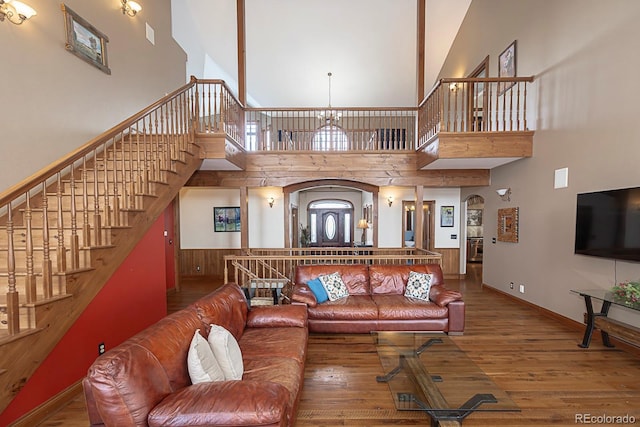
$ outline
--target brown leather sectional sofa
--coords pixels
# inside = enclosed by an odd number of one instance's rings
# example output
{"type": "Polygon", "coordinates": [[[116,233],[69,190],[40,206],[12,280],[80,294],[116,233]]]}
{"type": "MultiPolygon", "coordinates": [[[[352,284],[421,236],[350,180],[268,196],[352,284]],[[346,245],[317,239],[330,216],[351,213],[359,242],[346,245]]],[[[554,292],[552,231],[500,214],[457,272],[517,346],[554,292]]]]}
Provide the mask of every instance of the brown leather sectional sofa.
{"type": "Polygon", "coordinates": [[[161,320],[98,358],[91,367],[83,383],[91,425],[103,425],[120,427],[173,425],[190,426],[290,426],[294,424],[304,378],[304,370],[308,339],[307,312],[305,307],[297,305],[258,307],[249,310],[244,294],[238,285],[227,284],[189,307],[161,320]],[[206,338],[211,324],[223,326],[236,338],[241,349],[244,368],[243,380],[199,383],[192,386],[187,366],[187,353],[196,328],[206,338]]]}
{"type": "Polygon", "coordinates": [[[451,334],[462,334],[464,330],[465,308],[461,293],[445,288],[442,270],[438,264],[394,265],[366,265],[361,264],[335,265],[301,265],[296,268],[292,298],[293,303],[305,304],[308,308],[308,326],[310,332],[335,333],[368,333],[372,331],[392,330],[409,331],[439,331],[451,334]],[[349,291],[349,296],[345,298],[318,304],[315,296],[306,283],[321,275],[331,274],[336,272],[340,274],[349,291]],[[430,302],[405,297],[404,293],[410,271],[433,274],[429,296],[430,302]]]}

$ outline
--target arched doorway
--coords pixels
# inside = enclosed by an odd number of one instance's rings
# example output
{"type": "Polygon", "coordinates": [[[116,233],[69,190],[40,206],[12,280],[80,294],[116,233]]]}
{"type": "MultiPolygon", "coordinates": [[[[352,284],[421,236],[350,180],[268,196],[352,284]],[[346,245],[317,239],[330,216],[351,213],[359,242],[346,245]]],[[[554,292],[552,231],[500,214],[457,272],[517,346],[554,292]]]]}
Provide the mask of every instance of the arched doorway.
{"type": "Polygon", "coordinates": [[[318,246],[319,232],[328,231],[343,232],[342,236],[338,234],[332,234],[332,239],[327,236],[327,241],[340,239],[342,245],[347,244],[344,234],[348,234],[350,245],[360,242],[367,236],[367,244],[377,248],[378,206],[377,202],[379,190],[378,186],[355,181],[335,179],[323,179],[292,184],[283,188],[285,204],[285,247],[318,246]],[[325,217],[325,222],[317,223],[322,220],[320,216],[315,216],[317,238],[314,245],[311,241],[310,212],[310,203],[317,200],[350,201],[352,210],[349,219],[349,230],[345,230],[345,221],[344,214],[348,211],[342,211],[342,219],[337,213],[332,220],[325,217]],[[356,197],[342,197],[342,193],[357,193],[356,197]],[[367,228],[362,228],[357,225],[366,220],[367,228]],[[304,198],[300,197],[303,193],[309,195],[304,198]],[[362,233],[362,237],[355,234],[362,233]]]}

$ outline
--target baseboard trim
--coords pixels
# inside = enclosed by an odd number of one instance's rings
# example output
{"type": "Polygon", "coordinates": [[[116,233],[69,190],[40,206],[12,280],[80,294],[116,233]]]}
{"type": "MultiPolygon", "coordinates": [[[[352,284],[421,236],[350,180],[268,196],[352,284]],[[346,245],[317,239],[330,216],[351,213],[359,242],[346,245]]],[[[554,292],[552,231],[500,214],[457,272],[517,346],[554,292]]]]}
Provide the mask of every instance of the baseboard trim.
{"type": "Polygon", "coordinates": [[[83,391],[82,384],[82,379],[78,380],[78,381],[40,405],[21,417],[10,425],[13,427],[26,427],[38,425],[44,421],[56,412],[63,408],[76,398],[83,391]]]}
{"type": "MultiPolygon", "coordinates": [[[[585,329],[585,324],[574,320],[537,305],[528,301],[522,299],[503,291],[483,283],[482,288],[504,296],[515,302],[533,309],[545,316],[558,321],[564,325],[581,333],[583,333],[585,329]]],[[[640,348],[611,336],[610,335],[610,340],[616,347],[637,357],[640,357],[640,348]]]]}

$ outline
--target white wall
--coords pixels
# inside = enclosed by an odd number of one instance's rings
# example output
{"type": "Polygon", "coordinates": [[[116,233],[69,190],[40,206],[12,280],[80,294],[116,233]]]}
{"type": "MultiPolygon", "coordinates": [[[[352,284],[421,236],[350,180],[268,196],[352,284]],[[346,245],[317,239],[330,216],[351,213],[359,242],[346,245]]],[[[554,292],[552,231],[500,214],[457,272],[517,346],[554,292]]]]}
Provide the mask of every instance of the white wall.
{"type": "Polygon", "coordinates": [[[215,232],[213,215],[214,207],[233,207],[240,206],[240,194],[238,189],[234,189],[195,187],[184,187],[180,192],[180,249],[241,248],[241,232],[215,232]]]}
{"type": "MultiPolygon", "coordinates": [[[[533,88],[537,101],[533,156],[492,170],[491,187],[464,189],[463,196],[476,193],[485,197],[484,283],[581,322],[585,308],[581,298],[571,293],[570,289],[608,288],[619,281],[640,278],[640,263],[623,262],[574,254],[576,193],[639,185],[640,129],[637,124],[639,115],[640,81],[636,76],[640,65],[637,42],[640,38],[640,2],[633,0],[559,0],[542,4],[537,0],[473,0],[441,75],[450,75],[467,63],[466,74],[488,54],[492,57],[490,75],[495,76],[497,55],[514,40],[518,40],[517,71],[520,76],[535,75],[536,82],[533,88]],[[500,207],[520,207],[520,243],[490,243],[496,235],[497,211],[500,207]],[[569,169],[569,188],[554,189],[554,170],[565,167],[569,169]],[[512,187],[511,202],[502,202],[495,193],[496,188],[512,187]],[[525,295],[509,289],[510,281],[525,284],[525,295]]],[[[640,325],[640,317],[636,311],[612,309],[612,315],[640,325]]]]}
{"type": "Polygon", "coordinates": [[[248,209],[249,223],[249,247],[254,248],[284,248],[284,209],[282,188],[278,187],[260,187],[248,190],[248,199],[249,205],[248,209]],[[274,197],[274,206],[269,208],[268,197],[274,197]]]}

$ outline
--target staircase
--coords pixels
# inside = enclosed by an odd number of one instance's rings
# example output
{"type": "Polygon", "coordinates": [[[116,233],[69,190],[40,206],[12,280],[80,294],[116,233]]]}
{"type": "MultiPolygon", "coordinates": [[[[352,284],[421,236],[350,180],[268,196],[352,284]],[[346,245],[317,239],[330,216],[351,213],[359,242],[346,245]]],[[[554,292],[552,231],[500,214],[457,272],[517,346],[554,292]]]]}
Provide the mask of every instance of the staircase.
{"type": "Polygon", "coordinates": [[[195,143],[195,128],[198,123],[198,87],[194,80],[186,85],[91,141],[66,157],[0,195],[0,413],[4,410],[44,359],[75,321],[186,182],[201,164],[199,148],[195,143]]]}

